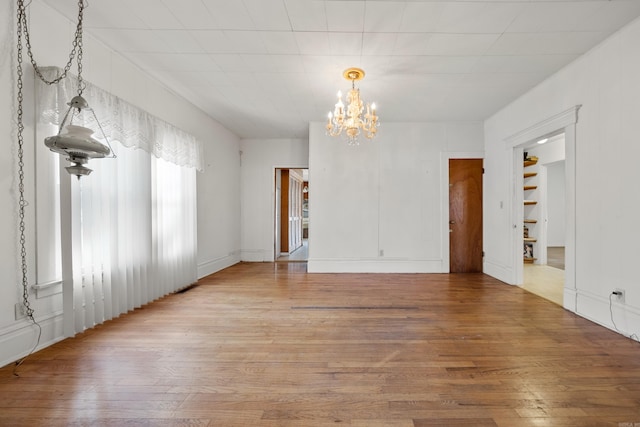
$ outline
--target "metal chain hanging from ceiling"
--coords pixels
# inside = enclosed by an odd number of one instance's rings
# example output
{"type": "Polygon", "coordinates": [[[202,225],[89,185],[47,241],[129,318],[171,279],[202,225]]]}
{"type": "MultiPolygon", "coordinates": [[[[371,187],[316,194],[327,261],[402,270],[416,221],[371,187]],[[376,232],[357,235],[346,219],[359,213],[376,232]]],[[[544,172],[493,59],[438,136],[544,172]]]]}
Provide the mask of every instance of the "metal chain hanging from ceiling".
{"type": "MultiPolygon", "coordinates": [[[[61,74],[56,78],[50,81],[44,78],[36,61],[33,54],[28,26],[26,7],[23,0],[17,0],[17,62],[16,66],[17,108],[17,136],[18,186],[19,199],[18,204],[19,211],[18,215],[19,219],[18,229],[19,233],[19,247],[21,262],[20,267],[21,271],[22,301],[24,313],[31,321],[39,327],[38,339],[30,355],[40,343],[41,329],[34,317],[34,310],[31,306],[29,299],[28,270],[26,240],[25,208],[28,204],[25,196],[24,143],[23,103],[24,99],[23,90],[23,37],[28,56],[36,74],[42,81],[49,85],[57,84],[66,77],[72,65],[73,61],[77,56],[78,72],[78,94],[80,95],[84,89],[84,83],[82,79],[82,33],[83,13],[85,6],[84,0],[78,1],[78,22],[69,58],[61,74]]],[[[24,361],[25,357],[16,363],[16,368],[24,361]]]]}

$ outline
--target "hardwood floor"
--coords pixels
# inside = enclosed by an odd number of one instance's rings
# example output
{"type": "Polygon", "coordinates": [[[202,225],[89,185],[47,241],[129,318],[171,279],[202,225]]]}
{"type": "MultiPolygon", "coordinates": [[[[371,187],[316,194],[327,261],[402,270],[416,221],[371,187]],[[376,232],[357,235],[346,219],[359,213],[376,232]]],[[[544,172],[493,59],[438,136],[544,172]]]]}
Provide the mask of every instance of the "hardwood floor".
{"type": "Polygon", "coordinates": [[[308,239],[303,239],[303,245],[290,254],[280,255],[276,261],[277,262],[307,262],[308,258],[308,239]]]}
{"type": "Polygon", "coordinates": [[[187,292],[175,294],[32,355],[19,369],[19,377],[13,376],[13,365],[0,369],[0,426],[356,426],[360,427],[495,426],[625,426],[640,422],[640,345],[577,316],[540,297],[481,274],[305,274],[305,263],[253,263],[236,265],[203,280],[187,292]]]}
{"type": "Polygon", "coordinates": [[[565,274],[564,270],[552,267],[548,265],[528,264],[524,264],[523,277],[524,281],[522,287],[526,290],[551,301],[563,307],[564,292],[565,274]]]}

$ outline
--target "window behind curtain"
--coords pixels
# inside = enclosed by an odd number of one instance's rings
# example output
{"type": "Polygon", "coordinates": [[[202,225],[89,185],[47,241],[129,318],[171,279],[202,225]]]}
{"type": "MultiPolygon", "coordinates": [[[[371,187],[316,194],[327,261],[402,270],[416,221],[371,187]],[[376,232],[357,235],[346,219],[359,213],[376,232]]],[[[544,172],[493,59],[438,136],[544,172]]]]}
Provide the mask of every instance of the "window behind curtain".
{"type": "MultiPolygon", "coordinates": [[[[61,277],[64,281],[65,333],[69,335],[91,327],[189,285],[197,280],[196,201],[196,171],[203,168],[202,145],[191,135],[100,88],[85,80],[84,94],[98,118],[118,158],[94,159],[88,164],[94,173],[77,181],[63,170],[59,187],[68,190],[65,180],[73,179],[71,200],[62,200],[57,184],[58,170],[45,156],[60,158],[38,143],[35,149],[46,152],[40,165],[50,165],[38,175],[38,280],[56,281],[65,271],[69,258],[73,260],[73,277],[61,277]],[[71,224],[71,236],[60,235],[60,216],[54,216],[71,206],[71,218],[62,218],[63,224],[71,224]],[[73,301],[73,314],[68,308],[73,301]]],[[[49,134],[59,126],[69,100],[76,94],[77,82],[73,76],[68,76],[57,85],[49,86],[36,79],[35,100],[35,123],[49,134]]],[[[42,70],[49,81],[61,74],[60,68],[48,67],[42,70]]]]}
{"type": "Polygon", "coordinates": [[[116,159],[93,160],[90,165],[94,170],[91,175],[80,180],[81,236],[81,281],[74,284],[75,330],[80,331],[117,316],[197,281],[196,252],[196,182],[194,169],[179,166],[157,158],[142,150],[128,149],[112,142],[118,155],[116,159]]]}

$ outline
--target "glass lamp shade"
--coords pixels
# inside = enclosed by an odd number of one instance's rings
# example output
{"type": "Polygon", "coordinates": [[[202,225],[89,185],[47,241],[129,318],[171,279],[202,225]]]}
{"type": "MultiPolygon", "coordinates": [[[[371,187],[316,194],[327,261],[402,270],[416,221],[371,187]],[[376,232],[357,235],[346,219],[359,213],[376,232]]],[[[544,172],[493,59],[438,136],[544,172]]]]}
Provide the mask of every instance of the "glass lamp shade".
{"type": "Polygon", "coordinates": [[[115,157],[112,152],[105,135],[94,112],[83,97],[78,94],[68,103],[69,107],[60,126],[60,130],[57,135],[45,138],[45,144],[51,151],[68,156],[67,160],[75,164],[66,168],[69,173],[79,177],[91,174],[91,169],[82,166],[93,158],[115,157]],[[90,128],[74,124],[74,120],[79,124],[92,123],[97,124],[107,145],[91,136],[95,132],[90,128]]]}
{"type": "Polygon", "coordinates": [[[109,155],[111,151],[109,147],[92,137],[93,130],[82,126],[72,125],[66,125],[58,135],[45,138],[45,145],[52,151],[62,154],[66,154],[72,157],[87,158],[85,159],[96,158],[102,158],[109,155]]]}
{"type": "Polygon", "coordinates": [[[92,137],[93,130],[82,126],[72,125],[66,125],[58,135],[45,138],[45,144],[51,151],[68,156],[66,159],[75,164],[66,168],[69,173],[78,177],[89,175],[92,170],[83,165],[93,158],[102,158],[111,154],[110,148],[96,139],[92,137]]]}

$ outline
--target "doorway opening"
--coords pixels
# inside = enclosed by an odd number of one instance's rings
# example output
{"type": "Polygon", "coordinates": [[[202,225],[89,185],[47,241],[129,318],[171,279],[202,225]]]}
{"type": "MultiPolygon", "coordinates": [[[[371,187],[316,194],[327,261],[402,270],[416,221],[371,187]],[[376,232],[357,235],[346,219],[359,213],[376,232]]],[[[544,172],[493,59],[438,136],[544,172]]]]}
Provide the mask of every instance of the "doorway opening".
{"type": "Polygon", "coordinates": [[[308,169],[296,168],[275,168],[275,192],[274,257],[275,262],[306,262],[308,258],[308,246],[309,224],[308,210],[309,204],[309,188],[308,169]]]}
{"type": "MultiPolygon", "coordinates": [[[[573,312],[577,312],[576,269],[576,231],[575,227],[576,209],[576,126],[581,105],[576,105],[515,134],[505,140],[507,148],[511,150],[513,155],[511,165],[513,189],[511,199],[511,233],[513,274],[511,283],[523,287],[524,281],[523,238],[525,231],[524,226],[525,214],[524,205],[525,201],[524,178],[525,169],[524,152],[537,144],[539,140],[549,139],[562,134],[564,138],[564,217],[565,221],[564,236],[564,270],[554,269],[563,273],[564,280],[561,303],[564,308],[573,312]]],[[[537,253],[543,257],[546,266],[548,257],[546,235],[541,233],[541,239],[546,239],[538,245],[545,249],[537,253]]],[[[542,171],[543,174],[549,174],[546,166],[542,171]]]]}
{"type": "Polygon", "coordinates": [[[566,185],[565,172],[565,135],[563,130],[559,133],[539,139],[524,147],[523,195],[524,199],[523,230],[523,289],[563,306],[565,244],[566,234],[565,230],[566,216],[565,199],[566,185]]]}

